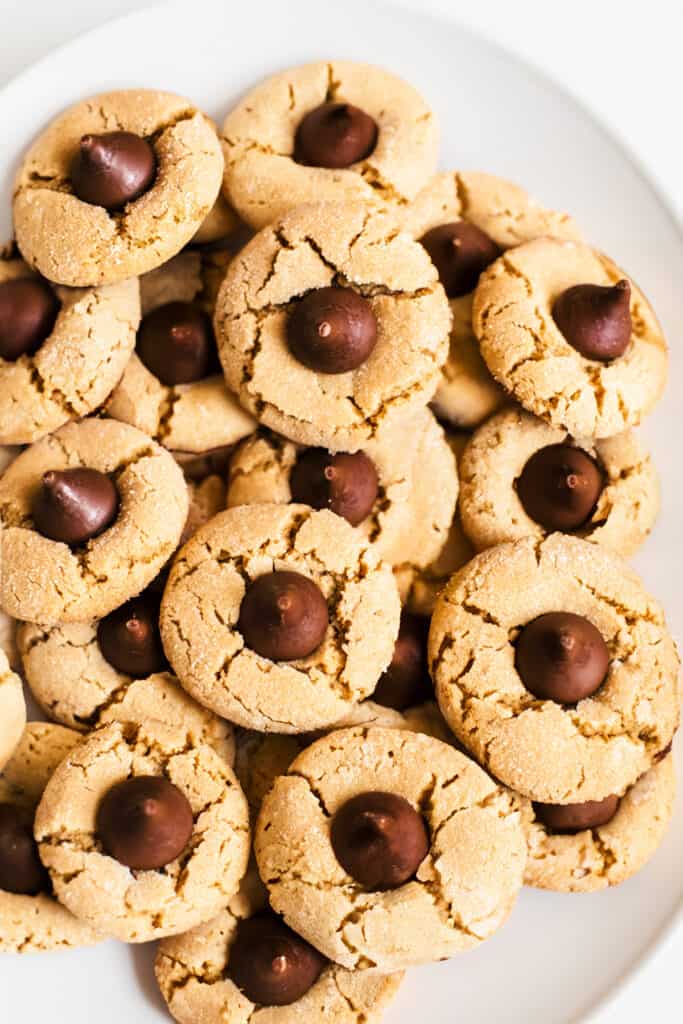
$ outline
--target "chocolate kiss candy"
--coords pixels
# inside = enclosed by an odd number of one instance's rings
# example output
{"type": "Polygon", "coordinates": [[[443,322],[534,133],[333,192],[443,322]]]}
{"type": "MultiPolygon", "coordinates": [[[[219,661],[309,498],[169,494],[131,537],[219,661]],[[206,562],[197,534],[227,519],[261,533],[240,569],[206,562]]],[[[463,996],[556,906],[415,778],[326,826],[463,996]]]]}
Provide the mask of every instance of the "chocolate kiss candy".
{"type": "Polygon", "coordinates": [[[109,211],[117,211],[146,192],[153,184],[156,174],[156,160],[154,151],[148,142],[137,134],[125,131],[115,131],[102,134],[88,134],[83,136],[71,165],[71,181],[75,195],[84,202],[103,207],[109,211]]]}
{"type": "Polygon", "coordinates": [[[159,630],[159,614],[161,595],[148,592],[130,600],[101,620],[97,630],[98,643],[104,657],[117,670],[139,680],[155,673],[168,668],[161,641],[159,630]]]}
{"type": "Polygon", "coordinates": [[[429,850],[430,842],[424,819],[404,798],[388,792],[373,791],[359,794],[347,801],[334,815],[331,828],[331,842],[337,859],[345,871],[368,890],[379,891],[397,888],[412,878],[429,850]]]}
{"type": "Polygon", "coordinates": [[[49,881],[47,873],[39,858],[37,845],[33,833],[33,815],[27,809],[8,803],[0,803],[0,891],[26,895],[34,895],[49,889],[49,881]]]}
{"type": "Polygon", "coordinates": [[[602,800],[563,805],[544,804],[534,802],[533,806],[536,816],[546,827],[551,833],[576,833],[584,830],[597,828],[606,824],[615,816],[620,804],[620,797],[611,794],[602,800]]]}
{"type": "Polygon", "coordinates": [[[335,169],[346,168],[368,157],[376,146],[378,131],[376,121],[361,109],[348,103],[326,102],[311,111],[303,118],[298,127],[295,140],[295,161],[307,165],[335,169]]]}
{"type": "Polygon", "coordinates": [[[390,664],[381,677],[371,699],[377,703],[400,711],[433,698],[433,688],[430,681],[427,660],[427,639],[430,619],[402,612],[399,631],[390,664]]]}
{"type": "Polygon", "coordinates": [[[246,645],[260,655],[275,661],[289,661],[307,657],[321,645],[329,622],[327,604],[321,591],[313,581],[299,573],[285,570],[268,573],[256,578],[248,587],[242,602],[237,628],[243,636],[246,645]]]}
{"type": "Polygon", "coordinates": [[[353,454],[341,453],[333,455],[324,449],[310,448],[301,453],[290,475],[290,485],[293,501],[306,504],[316,509],[329,509],[342,517],[355,526],[361,523],[371,512],[378,494],[378,476],[373,462],[362,451],[353,454]]]}
{"type": "Polygon", "coordinates": [[[238,923],[229,954],[228,973],[232,980],[251,1002],[261,1006],[282,1006],[297,1002],[315,983],[328,962],[322,955],[273,913],[266,911],[238,923]]]}
{"type": "Polygon", "coordinates": [[[552,313],[558,327],[569,344],[587,359],[606,362],[622,356],[629,344],[632,330],[630,307],[630,283],[623,278],[612,286],[601,286],[590,284],[576,285],[561,293],[554,303],[552,313]]]}
{"type": "Polygon", "coordinates": [[[52,332],[59,309],[59,303],[55,294],[46,282],[38,278],[27,277],[7,281],[0,283],[0,360],[15,361],[23,355],[32,355],[52,332]]]}
{"type": "Polygon", "coordinates": [[[501,251],[491,238],[474,225],[462,220],[433,227],[420,240],[436,267],[442,284],[449,298],[456,298],[472,292],[476,286],[482,272],[500,256],[501,251]]]}
{"type": "Polygon", "coordinates": [[[75,468],[61,471],[53,470],[44,473],[41,486],[34,497],[32,512],[36,529],[46,537],[75,546],[95,537],[109,527],[116,517],[118,509],[118,492],[113,482],[104,474],[91,468],[75,468]]]}
{"type": "Polygon", "coordinates": [[[604,481],[602,472],[595,460],[582,449],[566,444],[553,444],[540,449],[529,458],[517,482],[517,491],[521,502],[527,514],[548,531],[570,531],[581,527],[590,517],[602,492],[604,481]]]}
{"type": "Polygon", "coordinates": [[[185,794],[163,776],[137,776],[116,784],[105,794],[98,808],[96,818],[96,831],[107,854],[131,869],[142,870],[159,869],[177,858],[187,846],[193,831],[193,816],[190,804],[185,794]]]}
{"type": "Polygon", "coordinates": [[[164,385],[173,386],[200,380],[218,369],[217,353],[210,319],[204,311],[189,302],[174,301],[158,307],[143,318],[137,335],[136,352],[143,363],[164,385]]]}
{"type": "Polygon", "coordinates": [[[603,637],[593,624],[581,616],[564,612],[555,612],[541,615],[523,628],[517,641],[515,666],[526,688],[537,697],[565,704],[574,704],[596,692],[605,680],[609,664],[609,653],[603,637]]]}
{"type": "Polygon", "coordinates": [[[287,341],[291,352],[300,363],[317,372],[333,374],[344,373],[357,368],[365,362],[373,350],[377,340],[377,322],[370,303],[362,296],[350,288],[342,287],[323,287],[310,292],[296,304],[287,322],[287,341]]]}

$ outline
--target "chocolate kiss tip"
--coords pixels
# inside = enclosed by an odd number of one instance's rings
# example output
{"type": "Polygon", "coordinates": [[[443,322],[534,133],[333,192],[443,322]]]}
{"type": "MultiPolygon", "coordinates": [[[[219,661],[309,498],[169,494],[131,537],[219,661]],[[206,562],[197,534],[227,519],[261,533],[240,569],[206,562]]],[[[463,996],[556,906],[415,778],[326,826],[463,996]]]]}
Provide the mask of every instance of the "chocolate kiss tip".
{"type": "Polygon", "coordinates": [[[621,279],[616,283],[615,288],[621,291],[628,292],[630,293],[630,282],[626,279],[621,279]]]}

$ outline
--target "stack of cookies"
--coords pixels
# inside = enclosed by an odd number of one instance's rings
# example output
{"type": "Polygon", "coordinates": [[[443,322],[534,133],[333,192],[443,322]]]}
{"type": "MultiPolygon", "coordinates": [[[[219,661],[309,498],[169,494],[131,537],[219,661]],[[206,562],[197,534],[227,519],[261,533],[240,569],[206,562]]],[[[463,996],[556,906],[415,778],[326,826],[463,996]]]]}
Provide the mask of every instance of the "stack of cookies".
{"type": "Polygon", "coordinates": [[[572,218],[540,206],[520,187],[481,172],[436,172],[438,133],[433,112],[411,85],[376,67],[335,61],[290,69],[254,88],[227,116],[221,130],[187,99],[159,91],[121,91],[89,98],[57,117],[23,157],[14,192],[15,239],[0,257],[0,607],[0,950],[22,952],[83,946],[111,936],[130,943],[161,939],[154,969],[171,1014],[179,1023],[379,1021],[406,968],[472,950],[505,923],[523,885],[580,893],[622,883],[653,855],[671,818],[675,780],[670,746],[679,720],[678,657],[661,608],[622,559],[643,544],[658,514],[658,484],[649,455],[633,431],[659,400],[667,375],[667,347],[647,298],[612,260],[589,246],[572,218]],[[48,721],[27,721],[27,691],[48,721]]]}

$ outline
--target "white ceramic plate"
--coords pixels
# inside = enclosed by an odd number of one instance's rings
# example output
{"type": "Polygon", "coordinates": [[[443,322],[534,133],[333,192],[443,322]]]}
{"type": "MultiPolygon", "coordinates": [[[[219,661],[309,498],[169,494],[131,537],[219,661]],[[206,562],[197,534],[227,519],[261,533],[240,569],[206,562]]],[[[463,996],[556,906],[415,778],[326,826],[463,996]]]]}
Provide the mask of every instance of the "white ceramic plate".
{"type": "MultiPolygon", "coordinates": [[[[159,87],[185,93],[219,120],[242,91],[270,72],[307,60],[341,57],[381,63],[420,87],[439,113],[442,125],[441,166],[484,169],[523,183],[543,202],[572,212],[591,240],[632,274],[652,300],[672,344],[671,381],[666,398],[645,428],[663,480],[663,512],[655,532],[636,562],[649,587],[664,602],[675,633],[683,607],[681,594],[683,485],[680,472],[680,394],[683,390],[683,355],[674,332],[683,321],[680,279],[683,243],[671,214],[623,151],[585,113],[547,81],[498,50],[447,23],[357,0],[333,5],[307,0],[234,4],[221,0],[195,0],[144,11],[91,33],[53,54],[16,79],[0,95],[3,143],[0,158],[0,237],[9,236],[11,179],[20,153],[43,124],[66,104],[94,92],[125,86],[159,87]]],[[[613,892],[571,897],[525,890],[509,923],[492,941],[461,959],[412,971],[386,1018],[387,1024],[470,1022],[477,1024],[559,1024],[582,1019],[650,950],[673,918],[683,894],[683,808],[679,802],[675,823],[657,856],[640,875],[613,892]]],[[[167,1019],[152,976],[153,948],[106,944],[96,949],[37,958],[4,957],[0,962],[0,1019],[31,1024],[48,1021],[69,1024],[149,1024],[167,1019]]]]}

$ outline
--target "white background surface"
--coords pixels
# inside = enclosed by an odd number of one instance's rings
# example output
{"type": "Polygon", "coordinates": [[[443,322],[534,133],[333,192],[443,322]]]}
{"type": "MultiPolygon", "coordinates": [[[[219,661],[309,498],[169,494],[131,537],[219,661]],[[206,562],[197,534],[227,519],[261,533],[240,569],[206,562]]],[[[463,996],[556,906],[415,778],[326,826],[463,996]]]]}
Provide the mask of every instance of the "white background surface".
{"type": "MultiPolygon", "coordinates": [[[[476,8],[447,0],[403,0],[402,6],[448,14],[537,65],[576,96],[621,138],[683,217],[683,169],[679,105],[683,84],[680,53],[683,19],[679,5],[653,0],[647,6],[639,5],[629,17],[628,4],[609,2],[538,3],[527,0],[488,2],[476,8]]],[[[18,7],[17,0],[0,0],[0,83],[59,44],[112,17],[141,7],[130,0],[63,0],[58,4],[18,7]]],[[[654,1013],[677,1019],[678,993],[674,986],[683,956],[683,936],[679,928],[677,937],[669,938],[655,960],[633,978],[614,1005],[592,1019],[598,1024],[630,1024],[654,1013]]],[[[344,4],[327,4],[330,19],[344,18],[344,4]]],[[[240,47],[240,40],[225,39],[225,61],[230,64],[231,47],[240,47]]],[[[529,983],[533,987],[533,950],[529,950],[529,983]]],[[[453,68],[453,89],[464,87],[453,68]]],[[[457,997],[454,993],[454,1014],[457,1018],[457,997]]],[[[33,1021],[27,1004],[26,1022],[33,1021]]],[[[0,993],[0,1021],[4,1016],[0,993]]],[[[284,60],[287,43],[282,41],[284,60]]]]}

